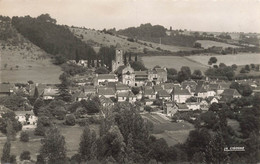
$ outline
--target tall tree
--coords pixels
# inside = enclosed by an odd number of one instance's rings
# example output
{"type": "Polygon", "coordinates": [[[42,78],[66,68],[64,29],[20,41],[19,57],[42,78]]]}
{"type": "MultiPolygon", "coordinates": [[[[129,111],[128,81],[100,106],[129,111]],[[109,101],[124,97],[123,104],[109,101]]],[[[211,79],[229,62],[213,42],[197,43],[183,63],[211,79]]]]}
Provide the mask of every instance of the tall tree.
{"type": "Polygon", "coordinates": [[[39,110],[43,105],[44,107],[44,102],[42,98],[38,98],[38,100],[37,98],[34,104],[33,111],[36,116],[38,116],[39,110]]]}
{"type": "Polygon", "coordinates": [[[78,50],[76,50],[76,54],[75,59],[76,63],[78,63],[80,59],[79,57],[78,50]]]}
{"type": "Polygon", "coordinates": [[[9,140],[8,139],[4,145],[1,159],[1,163],[9,163],[11,159],[10,151],[11,147],[11,144],[9,140]]]}
{"type": "Polygon", "coordinates": [[[137,59],[137,54],[135,54],[135,62],[137,62],[138,58],[137,59]]]}
{"type": "Polygon", "coordinates": [[[85,161],[92,159],[96,157],[96,141],[96,136],[94,132],[91,133],[91,131],[88,125],[84,128],[82,135],[81,136],[81,137],[79,145],[79,153],[81,157],[82,160],[85,161]],[[93,151],[95,152],[92,152],[93,151]]]}
{"type": "Polygon", "coordinates": [[[34,96],[35,99],[39,97],[39,94],[38,87],[35,87],[34,96]]]}
{"type": "Polygon", "coordinates": [[[42,140],[42,145],[40,149],[40,155],[49,163],[61,164],[65,163],[66,159],[66,153],[65,140],[64,136],[61,135],[59,131],[56,127],[51,127],[46,133],[45,137],[42,140]]]}
{"type": "Polygon", "coordinates": [[[13,123],[10,119],[8,119],[7,124],[7,129],[6,127],[7,131],[7,137],[8,139],[13,141],[16,140],[16,132],[14,128],[13,123]]]}

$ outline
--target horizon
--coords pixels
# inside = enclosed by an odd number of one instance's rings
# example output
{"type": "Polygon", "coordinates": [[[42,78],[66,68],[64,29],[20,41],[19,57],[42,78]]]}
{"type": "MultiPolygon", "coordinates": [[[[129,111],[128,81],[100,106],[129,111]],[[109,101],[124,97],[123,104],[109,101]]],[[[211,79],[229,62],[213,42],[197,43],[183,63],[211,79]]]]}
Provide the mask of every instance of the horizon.
{"type": "Polygon", "coordinates": [[[24,16],[28,15],[32,17],[36,17],[42,14],[48,13],[52,18],[56,19],[58,24],[80,27],[84,27],[99,30],[115,28],[117,30],[132,27],[137,27],[143,24],[150,23],[153,25],[161,25],[168,29],[171,27],[174,29],[187,29],[187,31],[216,32],[232,32],[237,33],[241,32],[250,33],[260,33],[260,21],[258,21],[260,14],[260,0],[214,0],[210,1],[202,0],[164,0],[160,1],[156,0],[102,0],[98,1],[90,0],[78,0],[74,1],[70,0],[0,0],[0,14],[2,15],[11,17],[16,16],[24,16]]]}

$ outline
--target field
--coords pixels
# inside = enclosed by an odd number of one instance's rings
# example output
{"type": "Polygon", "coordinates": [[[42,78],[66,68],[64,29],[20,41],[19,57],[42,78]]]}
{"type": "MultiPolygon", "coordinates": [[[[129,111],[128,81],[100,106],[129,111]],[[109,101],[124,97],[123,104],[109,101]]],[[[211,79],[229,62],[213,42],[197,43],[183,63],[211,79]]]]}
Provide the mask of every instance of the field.
{"type": "Polygon", "coordinates": [[[25,46],[12,46],[10,45],[0,46],[1,51],[0,54],[0,82],[21,83],[28,82],[26,81],[31,80],[37,83],[46,83],[51,84],[60,83],[59,76],[62,72],[60,67],[52,64],[51,59],[48,54],[42,50],[38,47],[30,43],[25,46]]]}
{"type": "Polygon", "coordinates": [[[147,68],[152,68],[157,65],[159,65],[163,67],[171,68],[175,68],[177,70],[181,70],[179,69],[183,66],[189,66],[192,71],[198,69],[202,71],[205,71],[208,67],[207,65],[203,64],[202,64],[187,57],[173,56],[153,56],[147,57],[149,56],[145,56],[141,58],[144,64],[147,68]]]}
{"type": "Polygon", "coordinates": [[[187,47],[176,46],[166,45],[151,42],[143,41],[139,40],[138,42],[131,42],[127,40],[127,37],[119,35],[115,36],[107,34],[95,30],[76,28],[72,28],[70,29],[77,37],[81,38],[81,34],[83,37],[83,41],[90,44],[94,44],[94,45],[99,47],[104,46],[115,46],[119,42],[124,49],[124,50],[134,52],[140,52],[142,53],[145,47],[148,51],[159,51],[155,48],[159,47],[164,50],[167,50],[172,52],[183,51],[189,51],[196,50],[195,48],[187,47]]]}
{"type": "Polygon", "coordinates": [[[213,56],[217,58],[217,64],[222,63],[223,63],[230,66],[233,64],[239,65],[254,64],[260,64],[260,54],[254,53],[240,53],[242,54],[237,54],[219,55],[198,55],[188,56],[189,59],[196,61],[202,64],[207,65],[208,62],[210,58],[211,57],[213,56]]]}
{"type": "MultiPolygon", "coordinates": [[[[70,157],[75,154],[77,153],[79,147],[80,137],[81,136],[83,127],[80,127],[76,125],[74,126],[70,126],[58,125],[58,128],[63,136],[65,137],[67,152],[67,156],[70,157]]],[[[39,153],[39,150],[41,146],[41,141],[42,137],[37,137],[33,135],[33,131],[31,129],[29,132],[30,136],[30,140],[28,143],[20,142],[19,139],[18,134],[16,141],[12,141],[11,144],[11,154],[13,154],[17,156],[15,157],[19,157],[21,153],[25,150],[29,150],[31,153],[31,159],[36,160],[37,153],[39,153]]],[[[6,137],[2,134],[0,136],[0,152],[2,153],[3,146],[6,141],[6,137]]],[[[96,125],[90,125],[90,128],[96,131],[97,135],[98,133],[98,126],[96,125]]]]}
{"type": "Polygon", "coordinates": [[[170,146],[174,145],[178,143],[184,143],[186,140],[188,136],[190,131],[194,129],[193,125],[187,122],[178,122],[180,123],[171,122],[168,120],[167,120],[160,116],[161,115],[150,113],[152,114],[147,113],[146,114],[142,114],[142,117],[152,122],[154,126],[153,133],[153,135],[157,138],[164,138],[168,144],[170,146]]]}
{"type": "Polygon", "coordinates": [[[235,46],[230,44],[219,42],[208,40],[198,40],[195,42],[201,43],[201,47],[205,48],[203,49],[208,49],[209,47],[213,47],[213,46],[226,48],[229,47],[234,47],[235,48],[239,46],[235,46]]]}

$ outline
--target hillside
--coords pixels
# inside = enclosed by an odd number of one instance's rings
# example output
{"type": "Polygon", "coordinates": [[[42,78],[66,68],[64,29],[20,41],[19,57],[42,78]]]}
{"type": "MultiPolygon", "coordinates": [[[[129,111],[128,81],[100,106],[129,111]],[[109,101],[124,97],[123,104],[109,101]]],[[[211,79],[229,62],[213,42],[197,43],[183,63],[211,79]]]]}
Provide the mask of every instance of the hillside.
{"type": "Polygon", "coordinates": [[[150,51],[157,53],[165,53],[161,51],[164,50],[172,52],[185,51],[199,50],[198,49],[190,47],[177,46],[162,44],[147,41],[139,40],[133,40],[125,36],[106,33],[102,31],[98,31],[90,29],[74,27],[70,28],[70,29],[74,34],[76,36],[81,39],[89,45],[93,45],[94,49],[98,51],[99,47],[105,46],[109,47],[111,46],[115,46],[119,42],[126,52],[127,51],[137,53],[148,53],[149,55],[149,51],[152,52],[150,51]]]}
{"type": "Polygon", "coordinates": [[[11,19],[7,17],[0,16],[0,77],[0,82],[6,82],[17,83],[26,82],[29,80],[40,83],[59,83],[59,76],[62,72],[60,67],[53,64],[53,59],[51,59],[51,55],[47,53],[37,46],[32,43],[21,35],[11,24],[11,19]]]}
{"type": "MultiPolygon", "coordinates": [[[[12,17],[12,24],[17,30],[19,32],[33,43],[38,46],[44,50],[48,53],[55,56],[66,60],[71,59],[75,59],[77,50],[80,58],[85,59],[91,58],[95,58],[95,53],[92,47],[89,46],[73,35],[67,26],[61,25],[56,25],[56,20],[52,18],[47,14],[43,14],[35,18],[29,16],[21,17],[12,17]]],[[[57,61],[59,65],[62,61],[57,61]]]]}

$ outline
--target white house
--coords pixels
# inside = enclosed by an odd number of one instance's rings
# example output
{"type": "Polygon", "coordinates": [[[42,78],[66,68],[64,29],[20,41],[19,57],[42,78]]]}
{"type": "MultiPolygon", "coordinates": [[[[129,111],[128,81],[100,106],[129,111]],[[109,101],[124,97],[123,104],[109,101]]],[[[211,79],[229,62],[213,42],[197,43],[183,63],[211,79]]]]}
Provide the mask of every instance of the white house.
{"type": "Polygon", "coordinates": [[[15,111],[16,117],[18,120],[20,122],[24,125],[36,125],[38,118],[34,115],[33,111],[15,111]]]}

